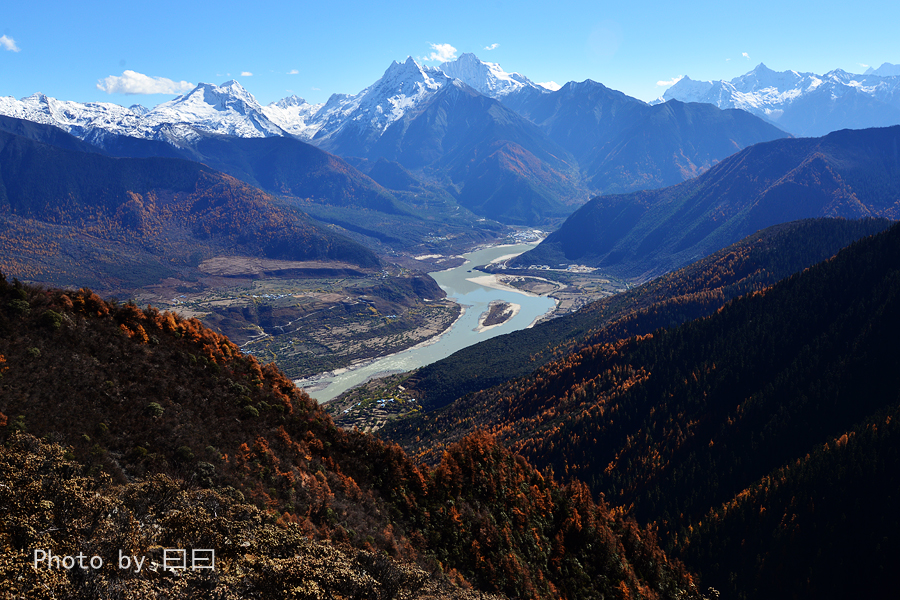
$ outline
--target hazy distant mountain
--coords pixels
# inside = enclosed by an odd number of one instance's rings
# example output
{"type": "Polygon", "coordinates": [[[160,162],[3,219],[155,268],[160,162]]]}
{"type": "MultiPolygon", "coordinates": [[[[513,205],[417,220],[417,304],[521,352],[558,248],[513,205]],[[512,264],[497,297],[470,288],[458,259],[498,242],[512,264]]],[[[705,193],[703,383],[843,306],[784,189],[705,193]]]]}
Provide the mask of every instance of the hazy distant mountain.
{"type": "Polygon", "coordinates": [[[591,188],[606,193],[622,193],[673,185],[700,174],[727,157],[742,149],[757,143],[787,137],[783,131],[742,110],[722,110],[706,104],[672,101],[659,106],[645,107],[642,116],[590,153],[581,164],[583,174],[591,188]]]}
{"type": "Polygon", "coordinates": [[[822,138],[784,139],[752,146],[726,159],[701,176],[678,185],[659,190],[597,197],[574,213],[559,229],[537,247],[514,261],[520,265],[574,263],[588,264],[625,277],[643,280],[692,262],[769,225],[805,218],[821,216],[855,218],[874,216],[900,219],[900,155],[896,154],[900,138],[900,126],[889,128],[837,132],[822,138]]]}
{"type": "Polygon", "coordinates": [[[652,106],[590,80],[579,83],[570,82],[554,93],[534,94],[527,90],[509,95],[503,102],[535,123],[553,140],[572,153],[578,161],[582,175],[591,189],[605,193],[619,193],[672,185],[699,174],[717,162],[745,147],[760,142],[785,137],[784,132],[743,111],[722,111],[706,105],[674,103],[668,106],[652,106]]]}
{"type": "Polygon", "coordinates": [[[886,63],[876,71],[870,69],[865,75],[851,74],[838,69],[822,75],[792,71],[776,72],[761,64],[747,74],[728,81],[695,81],[685,76],[665,92],[663,100],[676,99],[685,102],[701,102],[713,104],[721,108],[739,108],[765,118],[791,134],[802,136],[820,136],[839,129],[877,127],[900,124],[900,78],[894,74],[894,66],[886,63]]]}
{"type": "Polygon", "coordinates": [[[503,99],[503,103],[540,127],[550,138],[571,152],[580,163],[588,160],[593,152],[646,114],[648,107],[644,102],[591,80],[586,80],[580,83],[570,82],[555,92],[545,91],[535,94],[533,89],[521,89],[503,99]]]}
{"type": "Polygon", "coordinates": [[[863,73],[867,76],[872,74],[884,77],[889,77],[900,76],[900,65],[893,64],[885,62],[877,70],[870,67],[863,73]]]}

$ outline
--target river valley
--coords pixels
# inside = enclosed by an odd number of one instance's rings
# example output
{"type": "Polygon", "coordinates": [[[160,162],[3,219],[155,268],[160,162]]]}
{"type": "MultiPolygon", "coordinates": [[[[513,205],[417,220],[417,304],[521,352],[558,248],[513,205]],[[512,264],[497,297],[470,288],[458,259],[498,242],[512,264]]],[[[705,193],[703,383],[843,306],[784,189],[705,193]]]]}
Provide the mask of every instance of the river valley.
{"type": "Polygon", "coordinates": [[[465,254],[466,263],[451,269],[429,273],[447,294],[448,298],[460,304],[463,309],[460,316],[447,331],[410,349],[353,366],[295,381],[319,402],[327,402],[349,389],[374,377],[393,373],[409,371],[444,358],[461,349],[489,338],[529,327],[556,307],[556,302],[553,298],[528,293],[500,284],[494,276],[477,271],[473,268],[516,255],[531,249],[533,245],[520,244],[490,247],[465,254]],[[501,323],[486,327],[481,326],[480,319],[489,310],[490,304],[501,302],[517,307],[512,316],[501,323]]]}

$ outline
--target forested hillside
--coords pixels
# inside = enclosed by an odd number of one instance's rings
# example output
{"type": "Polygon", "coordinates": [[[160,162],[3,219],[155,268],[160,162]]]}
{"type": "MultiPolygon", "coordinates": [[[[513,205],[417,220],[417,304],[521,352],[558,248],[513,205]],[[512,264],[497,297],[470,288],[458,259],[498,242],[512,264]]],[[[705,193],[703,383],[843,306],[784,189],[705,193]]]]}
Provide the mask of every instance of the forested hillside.
{"type": "Polygon", "coordinates": [[[563,486],[481,433],[452,446],[437,469],[416,466],[400,448],[361,433],[338,430],[325,412],[272,365],[262,365],[195,320],[132,305],[105,302],[89,290],[67,291],[26,286],[0,278],[0,417],[3,505],[10,508],[0,516],[0,563],[9,594],[31,598],[172,595],[237,597],[264,596],[388,598],[420,587],[430,578],[438,585],[531,598],[657,598],[700,597],[688,572],[661,552],[653,534],[575,482],[563,486]],[[222,556],[216,573],[175,579],[159,571],[136,576],[115,568],[116,548],[151,557],[170,546],[215,549],[222,556]],[[101,553],[108,566],[99,571],[32,569],[34,548],[44,548],[59,556],[77,550],[101,553]],[[47,438],[49,446],[23,434],[47,438]]]}
{"type": "MultiPolygon", "coordinates": [[[[730,300],[746,293],[762,290],[782,279],[830,257],[857,239],[886,229],[892,223],[886,219],[851,220],[835,219],[815,219],[776,225],[751,235],[741,241],[677,271],[667,274],[628,291],[591,304],[574,313],[468,347],[417,371],[404,385],[413,391],[426,410],[440,408],[472,392],[483,390],[527,374],[547,363],[584,346],[652,332],[660,327],[670,327],[713,313],[730,300]]],[[[405,424],[393,424],[405,430],[405,424]]]]}
{"type": "Polygon", "coordinates": [[[836,132],[822,138],[783,139],[757,144],[728,157],[699,177],[664,189],[596,197],[569,217],[562,227],[546,238],[537,248],[514,259],[511,264],[521,266],[540,264],[554,266],[576,263],[594,266],[610,274],[640,282],[681,267],[771,225],[807,218],[822,217],[863,218],[863,217],[900,218],[900,155],[896,152],[900,137],[900,126],[886,128],[836,132]]]}
{"type": "Polygon", "coordinates": [[[832,258],[774,285],[733,300],[708,317],[636,337],[595,343],[547,364],[529,376],[454,403],[441,413],[424,416],[408,434],[409,444],[426,453],[478,426],[538,465],[552,467],[559,476],[586,481],[593,492],[628,507],[629,514],[651,523],[665,544],[701,574],[702,580],[731,596],[745,598],[795,598],[890,597],[898,551],[889,541],[900,535],[900,524],[891,503],[900,495],[898,454],[893,446],[896,413],[900,408],[900,355],[894,351],[900,328],[900,225],[855,243],[832,258]]]}
{"type": "Polygon", "coordinates": [[[78,282],[110,288],[135,286],[155,281],[217,255],[244,255],[300,261],[322,259],[342,261],[365,267],[376,267],[380,260],[370,251],[344,237],[318,227],[303,215],[278,204],[274,198],[233,178],[193,162],[166,158],[120,159],[43,144],[21,136],[0,132],[0,252],[0,266],[11,275],[52,282],[78,282]]]}

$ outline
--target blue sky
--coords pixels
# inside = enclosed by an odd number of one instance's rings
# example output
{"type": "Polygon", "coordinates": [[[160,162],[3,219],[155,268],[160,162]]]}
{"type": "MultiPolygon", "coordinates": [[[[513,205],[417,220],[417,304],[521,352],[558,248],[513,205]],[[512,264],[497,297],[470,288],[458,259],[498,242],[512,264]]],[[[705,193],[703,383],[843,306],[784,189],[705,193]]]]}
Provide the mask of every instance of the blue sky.
{"type": "Polygon", "coordinates": [[[592,79],[646,101],[661,95],[666,88],[657,84],[686,74],[695,79],[730,79],[763,62],[772,69],[823,72],[836,68],[858,73],[886,62],[900,63],[900,3],[882,3],[876,8],[842,2],[795,3],[789,1],[658,3],[481,0],[434,3],[395,1],[388,3],[337,1],[328,2],[196,3],[188,1],[63,3],[52,0],[44,3],[8,2],[0,13],[0,95],[20,98],[39,91],[58,99],[152,106],[169,99],[192,84],[236,79],[264,105],[293,93],[315,103],[324,101],[332,92],[356,93],[379,78],[391,62],[413,56],[422,64],[435,65],[433,45],[468,52],[539,82],[592,79]],[[167,89],[165,94],[127,94],[122,91],[149,91],[167,89]]]}

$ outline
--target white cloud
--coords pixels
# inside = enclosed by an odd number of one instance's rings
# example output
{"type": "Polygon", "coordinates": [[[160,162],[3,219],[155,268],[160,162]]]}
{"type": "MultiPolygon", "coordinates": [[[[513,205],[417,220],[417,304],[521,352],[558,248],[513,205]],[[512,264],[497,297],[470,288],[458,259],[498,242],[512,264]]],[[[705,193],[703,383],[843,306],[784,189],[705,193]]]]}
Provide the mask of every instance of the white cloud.
{"type": "Polygon", "coordinates": [[[866,69],[870,68],[870,65],[862,63],[858,63],[858,65],[862,68],[866,69]]]}
{"type": "Polygon", "coordinates": [[[449,44],[430,44],[430,46],[434,51],[424,60],[446,62],[455,59],[457,50],[456,48],[449,44]]]}
{"type": "Polygon", "coordinates": [[[97,82],[97,88],[110,94],[116,93],[129,94],[177,94],[188,91],[194,88],[195,84],[185,81],[176,82],[166,78],[149,76],[126,69],[121,76],[110,76],[97,82]]]}
{"type": "Polygon", "coordinates": [[[665,81],[657,81],[656,85],[662,87],[667,86],[671,86],[675,84],[682,79],[683,79],[683,76],[677,76],[679,77],[674,77],[673,79],[665,81]]]}
{"type": "Polygon", "coordinates": [[[6,50],[14,52],[19,52],[20,50],[16,43],[14,39],[4,35],[0,39],[0,45],[6,50]]]}
{"type": "Polygon", "coordinates": [[[253,73],[248,71],[242,71],[241,74],[242,77],[249,77],[253,76],[253,73]]]}
{"type": "Polygon", "coordinates": [[[742,55],[744,58],[749,60],[749,54],[747,52],[743,52],[742,55]]]}
{"type": "Polygon", "coordinates": [[[499,47],[499,45],[498,43],[494,43],[490,45],[485,47],[484,46],[484,50],[493,50],[499,47]]]}
{"type": "Polygon", "coordinates": [[[299,71],[297,69],[293,69],[286,73],[289,75],[294,75],[299,74],[299,71]]]}
{"type": "Polygon", "coordinates": [[[547,82],[540,83],[536,84],[538,85],[552,91],[556,91],[562,88],[557,82],[551,81],[547,82]]]}

